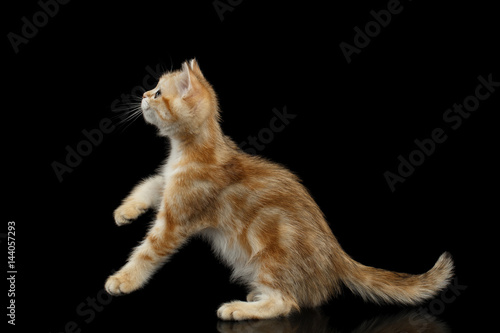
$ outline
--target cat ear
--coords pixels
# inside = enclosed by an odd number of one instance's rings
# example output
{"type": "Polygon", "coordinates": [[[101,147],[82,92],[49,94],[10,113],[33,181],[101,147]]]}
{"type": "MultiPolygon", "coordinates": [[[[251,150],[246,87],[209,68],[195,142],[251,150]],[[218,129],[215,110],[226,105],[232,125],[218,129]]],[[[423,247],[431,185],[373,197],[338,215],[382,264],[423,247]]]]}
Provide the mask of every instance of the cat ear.
{"type": "Polygon", "coordinates": [[[193,72],[194,73],[200,77],[204,77],[202,73],[198,63],[195,57],[189,61],[189,66],[190,68],[193,72]]]}
{"type": "Polygon", "coordinates": [[[191,70],[187,62],[184,62],[182,66],[182,71],[177,77],[175,82],[178,92],[181,96],[181,97],[185,97],[192,89],[191,75],[192,76],[191,70]]]}

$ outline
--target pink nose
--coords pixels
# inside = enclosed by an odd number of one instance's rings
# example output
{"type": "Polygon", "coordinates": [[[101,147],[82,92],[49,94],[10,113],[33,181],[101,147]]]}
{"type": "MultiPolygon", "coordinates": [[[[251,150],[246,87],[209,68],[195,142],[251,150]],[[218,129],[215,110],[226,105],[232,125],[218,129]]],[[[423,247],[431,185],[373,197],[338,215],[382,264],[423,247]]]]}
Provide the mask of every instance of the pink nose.
{"type": "Polygon", "coordinates": [[[146,91],[143,95],[143,98],[147,98],[148,97],[146,91]]]}

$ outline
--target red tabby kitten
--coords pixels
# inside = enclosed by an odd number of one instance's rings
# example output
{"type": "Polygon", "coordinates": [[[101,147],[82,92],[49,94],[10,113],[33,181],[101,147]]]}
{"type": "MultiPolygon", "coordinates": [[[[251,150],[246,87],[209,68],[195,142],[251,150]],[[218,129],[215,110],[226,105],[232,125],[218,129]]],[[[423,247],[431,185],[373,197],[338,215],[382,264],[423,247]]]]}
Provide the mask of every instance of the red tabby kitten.
{"type": "Polygon", "coordinates": [[[156,220],[140,245],[134,249],[127,263],[107,280],[105,288],[112,295],[126,294],[144,286],[153,273],[193,235],[202,235],[211,243],[215,251],[233,270],[232,277],[244,283],[250,290],[246,301],[234,301],[221,305],[217,312],[219,318],[226,320],[264,319],[287,315],[304,307],[317,307],[339,292],[343,284],[367,301],[413,305],[429,299],[446,286],[452,274],[453,263],[449,254],[444,253],[429,272],[419,275],[397,273],[362,265],[351,258],[345,253],[332,233],[320,209],[297,177],[282,166],[242,152],[233,141],[222,133],[219,123],[219,109],[216,95],[194,59],[183,64],[182,69],[164,74],[155,89],[144,93],[141,106],[145,121],[158,127],[159,135],[170,138],[171,152],[159,173],[139,183],[113,214],[116,222],[119,226],[129,223],[149,208],[157,209],[156,220]]]}

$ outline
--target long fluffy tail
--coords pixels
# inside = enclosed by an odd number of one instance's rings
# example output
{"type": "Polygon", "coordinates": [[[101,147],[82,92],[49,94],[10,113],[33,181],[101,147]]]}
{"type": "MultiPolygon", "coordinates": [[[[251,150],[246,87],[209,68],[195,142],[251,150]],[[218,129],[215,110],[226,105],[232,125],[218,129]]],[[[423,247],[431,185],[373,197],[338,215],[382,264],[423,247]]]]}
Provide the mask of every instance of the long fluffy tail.
{"type": "Polygon", "coordinates": [[[350,269],[348,275],[343,278],[344,284],[354,293],[359,295],[366,301],[371,301],[377,303],[401,304],[408,305],[415,305],[429,299],[433,298],[438,292],[446,287],[450,280],[453,274],[453,261],[449,253],[445,252],[439,258],[433,268],[424,274],[414,275],[403,273],[398,273],[376,268],[365,266],[349,258],[350,269]]]}

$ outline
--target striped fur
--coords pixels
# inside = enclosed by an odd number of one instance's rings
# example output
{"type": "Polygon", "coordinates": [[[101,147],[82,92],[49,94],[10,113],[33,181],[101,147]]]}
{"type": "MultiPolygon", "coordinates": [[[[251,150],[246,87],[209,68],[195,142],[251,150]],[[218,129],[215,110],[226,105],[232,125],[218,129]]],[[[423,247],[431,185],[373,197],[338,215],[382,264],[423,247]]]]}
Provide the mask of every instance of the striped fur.
{"type": "Polygon", "coordinates": [[[301,308],[318,306],[340,292],[343,284],[368,301],[379,303],[416,304],[432,297],[447,284],[452,274],[453,264],[449,254],[443,254],[436,264],[429,272],[419,275],[396,273],[365,266],[354,261],[344,252],[331,231],[321,211],[299,179],[284,167],[261,158],[244,153],[221,131],[217,98],[213,89],[203,75],[195,59],[183,64],[182,69],[161,76],[157,87],[145,93],[141,105],[146,122],[155,125],[161,135],[170,138],[171,152],[159,173],[141,182],[115,211],[115,221],[119,226],[129,223],[150,207],[157,210],[156,219],[142,243],[134,249],[127,263],[106,281],[106,290],[113,295],[127,294],[143,286],[157,269],[191,237],[201,236],[211,243],[216,254],[233,269],[232,278],[247,285],[249,292],[246,301],[235,301],[223,304],[216,313],[224,320],[263,319],[286,315],[301,308]]]}

